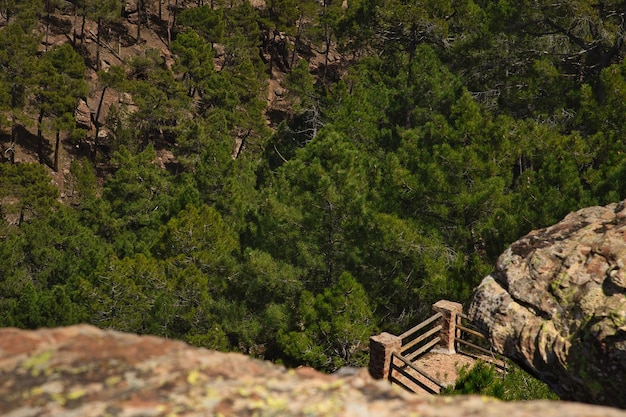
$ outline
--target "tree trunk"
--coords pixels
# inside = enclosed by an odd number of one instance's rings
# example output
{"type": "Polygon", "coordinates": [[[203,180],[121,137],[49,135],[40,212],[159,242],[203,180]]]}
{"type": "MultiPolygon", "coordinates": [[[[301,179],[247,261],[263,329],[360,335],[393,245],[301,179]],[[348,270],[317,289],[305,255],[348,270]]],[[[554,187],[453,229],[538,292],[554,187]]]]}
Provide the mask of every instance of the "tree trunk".
{"type": "Polygon", "coordinates": [[[249,137],[252,131],[250,128],[245,135],[241,138],[241,140],[240,144],[235,153],[233,159],[238,159],[245,147],[247,138],[249,137]]]}
{"type": "Polygon", "coordinates": [[[171,0],[168,0],[167,9],[167,26],[166,24],[167,31],[167,43],[168,47],[170,46],[171,42],[171,33],[172,29],[171,22],[171,0]]]}
{"type": "Polygon", "coordinates": [[[276,58],[275,47],[276,47],[275,42],[277,35],[277,31],[273,30],[272,40],[268,43],[269,49],[269,78],[273,80],[274,59],[276,58]]]}
{"type": "Polygon", "coordinates": [[[95,126],[94,148],[93,153],[93,163],[95,164],[97,156],[99,133],[101,125],[99,119],[105,94],[108,87],[104,86],[99,101],[99,102],[93,122],[95,126]]]}
{"type": "Polygon", "coordinates": [[[136,43],[139,44],[141,39],[141,32],[140,34],[141,26],[141,12],[142,0],[137,0],[137,26],[136,43]]]}
{"type": "Polygon", "coordinates": [[[101,66],[100,63],[100,39],[101,17],[98,17],[97,24],[97,30],[96,51],[96,71],[99,71],[101,66]]]}
{"type": "Polygon", "coordinates": [[[332,39],[332,34],[330,33],[330,29],[326,29],[327,33],[326,31],[325,37],[326,35],[325,44],[325,59],[324,68],[322,76],[322,81],[324,84],[326,80],[326,76],[328,67],[329,55],[332,39]]]}
{"type": "Polygon", "coordinates": [[[301,16],[298,20],[297,34],[296,34],[294,42],[294,48],[291,60],[290,67],[293,68],[295,61],[296,56],[300,38],[302,33],[302,21],[303,17],[301,16]]]}
{"type": "Polygon", "coordinates": [[[55,172],[59,172],[59,162],[60,142],[60,130],[57,129],[56,134],[55,146],[54,157],[54,161],[53,168],[55,172]]]}
{"type": "Polygon", "coordinates": [[[40,164],[44,164],[44,159],[43,154],[44,146],[43,142],[44,140],[42,130],[42,126],[44,115],[44,111],[42,110],[41,109],[38,118],[37,130],[38,142],[38,156],[39,162],[40,164]]]}
{"type": "Polygon", "coordinates": [[[84,40],[84,35],[86,19],[86,11],[84,11],[82,16],[81,33],[81,45],[83,44],[84,40]]]}
{"type": "Polygon", "coordinates": [[[78,13],[78,4],[75,4],[74,13],[73,36],[72,34],[72,46],[76,46],[77,27],[78,13]]]}
{"type": "Polygon", "coordinates": [[[11,164],[13,164],[15,159],[15,145],[17,138],[17,124],[16,120],[15,109],[18,105],[18,98],[16,85],[14,84],[11,91],[11,145],[8,151],[11,153],[10,160],[11,164]]]}
{"type": "Polygon", "coordinates": [[[11,143],[14,144],[15,144],[17,138],[17,134],[16,117],[14,113],[12,113],[12,117],[11,136],[11,143]]]}
{"type": "Polygon", "coordinates": [[[11,143],[10,148],[5,151],[5,155],[8,153],[6,152],[10,153],[9,158],[10,163],[13,164],[15,163],[15,145],[17,137],[16,120],[14,119],[16,119],[14,114],[12,114],[11,138],[11,143]]]}
{"type": "Polygon", "coordinates": [[[175,4],[173,16],[172,23],[172,31],[173,31],[176,24],[177,14],[179,4],[179,0],[175,0],[175,4]]]}
{"type": "Polygon", "coordinates": [[[146,21],[145,23],[147,28],[150,29],[151,29],[150,15],[149,12],[148,4],[145,3],[145,0],[142,0],[143,10],[143,14],[146,21]]]}
{"type": "Polygon", "coordinates": [[[49,51],[48,50],[49,31],[50,21],[50,9],[49,0],[46,3],[46,8],[47,14],[46,18],[45,31],[45,52],[49,51]]]}

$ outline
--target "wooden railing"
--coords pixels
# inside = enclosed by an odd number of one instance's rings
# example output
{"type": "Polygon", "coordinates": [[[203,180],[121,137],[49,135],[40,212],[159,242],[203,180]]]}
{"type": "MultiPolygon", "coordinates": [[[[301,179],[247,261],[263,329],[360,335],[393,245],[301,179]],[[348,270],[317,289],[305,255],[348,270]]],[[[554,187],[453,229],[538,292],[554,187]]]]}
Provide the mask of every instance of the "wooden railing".
{"type": "Polygon", "coordinates": [[[407,331],[398,336],[387,333],[381,333],[370,338],[370,360],[369,369],[372,376],[378,379],[388,379],[410,391],[421,389],[434,394],[439,392],[445,385],[439,379],[432,376],[417,364],[420,357],[436,347],[439,353],[450,354],[457,353],[493,364],[499,370],[506,371],[506,363],[503,358],[492,350],[484,336],[472,326],[467,316],[463,314],[461,304],[445,300],[441,300],[433,305],[434,315],[407,331]]]}
{"type": "Polygon", "coordinates": [[[410,391],[415,391],[409,387],[408,381],[433,394],[437,394],[440,389],[444,387],[444,384],[415,364],[415,361],[422,355],[430,350],[442,340],[439,335],[442,329],[442,325],[437,323],[442,316],[442,313],[436,313],[428,319],[398,336],[402,341],[400,352],[393,352],[392,355],[389,376],[390,381],[401,386],[410,391]]]}
{"type": "Polygon", "coordinates": [[[441,389],[446,385],[426,372],[414,363],[399,354],[394,352],[391,365],[391,370],[389,378],[390,382],[394,383],[401,386],[408,391],[415,392],[405,381],[406,379],[424,390],[432,394],[438,394],[441,389]],[[439,388],[435,389],[427,383],[424,378],[429,381],[437,387],[439,388]],[[395,363],[395,359],[399,360],[400,364],[395,363]],[[393,370],[396,371],[398,375],[394,374],[393,370]]]}
{"type": "Polygon", "coordinates": [[[494,352],[486,341],[485,336],[474,328],[469,322],[470,320],[468,316],[462,313],[457,313],[455,341],[456,349],[458,353],[464,354],[494,365],[500,371],[506,372],[506,362],[504,358],[496,352],[494,352]]]}
{"type": "Polygon", "coordinates": [[[442,313],[436,313],[436,314],[407,331],[398,336],[402,341],[402,348],[400,352],[407,360],[414,360],[419,356],[429,350],[441,340],[439,336],[442,326],[440,325],[433,326],[429,328],[428,326],[433,324],[442,317],[442,313]]]}

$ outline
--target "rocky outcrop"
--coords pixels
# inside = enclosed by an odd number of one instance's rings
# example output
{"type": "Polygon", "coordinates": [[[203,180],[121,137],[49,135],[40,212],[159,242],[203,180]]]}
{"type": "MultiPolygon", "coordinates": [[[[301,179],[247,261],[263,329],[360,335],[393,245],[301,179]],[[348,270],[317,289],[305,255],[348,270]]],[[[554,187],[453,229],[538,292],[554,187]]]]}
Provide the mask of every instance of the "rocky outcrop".
{"type": "Polygon", "coordinates": [[[87,130],[92,130],[91,112],[92,113],[86,101],[82,99],[80,99],[76,108],[75,113],[76,124],[80,127],[87,130]]]}
{"type": "Polygon", "coordinates": [[[626,202],[602,207],[590,207],[571,214],[554,226],[532,232],[513,244],[500,256],[494,273],[484,279],[475,291],[469,311],[469,315],[490,340],[494,348],[515,361],[547,383],[561,398],[626,408],[626,202]]]}
{"type": "Polygon", "coordinates": [[[575,403],[545,401],[517,403],[505,403],[481,397],[443,397],[410,395],[383,381],[374,381],[365,370],[346,372],[347,376],[329,376],[308,368],[291,370],[234,353],[227,354],[191,347],[181,342],[151,337],[126,334],[81,325],[72,327],[31,331],[0,329],[0,415],[7,416],[156,416],[350,416],[354,417],[411,415],[430,416],[533,416],[626,417],[626,412],[621,410],[575,403]]]}

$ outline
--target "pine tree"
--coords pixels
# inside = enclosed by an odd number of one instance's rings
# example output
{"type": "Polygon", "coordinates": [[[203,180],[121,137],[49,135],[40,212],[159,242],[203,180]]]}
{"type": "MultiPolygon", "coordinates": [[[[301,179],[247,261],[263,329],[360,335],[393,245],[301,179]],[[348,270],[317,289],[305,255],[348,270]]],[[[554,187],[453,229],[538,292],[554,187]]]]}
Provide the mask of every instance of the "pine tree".
{"type": "Polygon", "coordinates": [[[0,109],[10,112],[10,119],[8,123],[11,129],[11,143],[5,154],[12,162],[15,154],[15,145],[17,141],[17,124],[26,124],[28,120],[24,110],[35,83],[36,56],[39,40],[36,36],[25,33],[21,25],[17,23],[11,23],[0,30],[0,87],[0,109]]]}
{"type": "Polygon", "coordinates": [[[285,353],[298,363],[305,364],[330,371],[334,371],[343,366],[362,366],[366,357],[365,353],[368,340],[375,329],[371,319],[372,315],[365,292],[359,283],[348,273],[342,273],[336,284],[316,296],[306,290],[302,293],[296,317],[296,321],[300,323],[301,329],[281,334],[280,342],[284,347],[285,353]]]}
{"type": "Polygon", "coordinates": [[[75,127],[74,113],[79,98],[87,96],[87,85],[84,79],[85,66],[82,59],[68,43],[47,52],[38,63],[37,89],[34,99],[39,112],[38,123],[38,132],[39,146],[38,151],[40,163],[45,163],[43,128],[44,118],[51,118],[53,128],[56,133],[53,167],[56,172],[59,168],[58,164],[60,148],[60,131],[72,131],[75,127]]]}

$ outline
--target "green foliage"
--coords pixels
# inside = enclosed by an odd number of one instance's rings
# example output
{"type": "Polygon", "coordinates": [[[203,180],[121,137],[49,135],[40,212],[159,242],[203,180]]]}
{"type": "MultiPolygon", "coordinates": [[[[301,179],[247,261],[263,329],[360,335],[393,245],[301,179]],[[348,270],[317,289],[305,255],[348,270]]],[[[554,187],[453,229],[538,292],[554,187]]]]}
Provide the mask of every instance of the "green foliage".
{"type": "Polygon", "coordinates": [[[23,225],[23,237],[22,249],[24,253],[24,265],[40,288],[51,288],[55,285],[69,284],[70,286],[76,284],[76,280],[89,275],[103,261],[110,251],[109,247],[95,235],[92,230],[80,223],[75,212],[61,207],[41,220],[23,225]]]}
{"type": "Polygon", "coordinates": [[[36,56],[39,40],[36,36],[24,31],[20,24],[9,24],[0,31],[0,74],[0,109],[12,111],[12,118],[24,119],[22,112],[34,83],[36,56]]]}
{"type": "Polygon", "coordinates": [[[87,0],[84,2],[84,6],[88,15],[96,21],[105,20],[112,20],[119,14],[120,6],[120,0],[87,0]]]}
{"type": "Polygon", "coordinates": [[[47,51],[38,62],[38,68],[36,80],[37,84],[34,100],[39,111],[38,132],[40,142],[38,151],[40,162],[44,162],[43,148],[42,125],[45,117],[50,118],[52,127],[56,134],[56,143],[54,153],[53,169],[58,172],[59,166],[60,138],[60,131],[72,131],[76,129],[74,113],[79,98],[85,97],[87,93],[87,84],[84,79],[85,66],[82,57],[67,43],[47,51]]]}
{"type": "MultiPolygon", "coordinates": [[[[427,1],[419,3],[402,0],[268,1],[265,9],[255,9],[249,1],[180,2],[171,7],[171,51],[148,50],[99,72],[95,93],[100,95],[91,161],[75,158],[63,187],[63,205],[45,167],[17,160],[38,151],[42,163],[50,162],[47,136],[54,131],[58,150],[65,139],[89,145],[73,120],[77,99],[87,97],[84,61],[99,64],[98,53],[74,42],[43,50],[37,18],[45,13],[41,0],[0,2],[0,108],[4,158],[0,168],[0,324],[24,327],[50,326],[85,321],[105,327],[177,338],[205,347],[240,351],[293,365],[308,364],[326,370],[363,363],[367,338],[378,328],[398,334],[430,314],[430,305],[442,297],[464,302],[504,248],[529,230],[553,224],[568,212],[589,205],[626,199],[625,113],[626,93],[622,14],[616,2],[427,1]],[[33,143],[29,131],[38,117],[39,143],[33,143]],[[274,107],[268,108],[268,87],[273,89],[274,107]]],[[[514,370],[501,382],[483,367],[466,383],[471,389],[507,397],[509,378],[530,381],[514,370]]],[[[74,2],[76,15],[101,23],[116,20],[121,3],[88,1],[74,2]]],[[[142,1],[137,30],[152,17],[142,1]]]]}
{"type": "Polygon", "coordinates": [[[297,158],[283,165],[279,171],[272,188],[263,197],[259,212],[258,242],[263,242],[269,253],[306,270],[308,288],[316,291],[335,282],[341,273],[360,261],[358,236],[366,225],[368,217],[366,203],[370,183],[376,177],[368,177],[369,169],[366,158],[344,137],[333,131],[319,136],[305,148],[300,150],[297,158]]]}
{"type": "Polygon", "coordinates": [[[8,0],[2,3],[3,13],[8,22],[14,21],[21,26],[25,33],[29,33],[38,22],[38,20],[43,13],[44,5],[43,0],[8,0]]]}
{"type": "MultiPolygon", "coordinates": [[[[242,300],[246,300],[246,303],[254,313],[261,314],[268,308],[274,312],[269,314],[279,314],[279,305],[286,304],[287,308],[292,309],[296,308],[296,301],[302,290],[303,284],[300,271],[288,263],[272,258],[270,254],[258,250],[248,249],[245,255],[245,263],[241,272],[233,281],[232,288],[237,290],[238,295],[242,300]],[[258,294],[264,294],[264,297],[258,297],[258,294]]],[[[285,320],[274,322],[278,325],[285,325],[285,320]]]]}
{"type": "MultiPolygon", "coordinates": [[[[173,43],[171,47],[172,51],[178,55],[177,65],[174,69],[184,73],[183,78],[188,80],[190,95],[193,95],[200,84],[205,80],[213,75],[213,51],[210,44],[205,43],[203,39],[194,31],[189,31],[178,35],[173,43]]],[[[198,92],[202,95],[203,91],[198,92]]]]}
{"type": "Polygon", "coordinates": [[[286,86],[289,90],[290,95],[293,97],[292,110],[296,112],[304,112],[311,106],[317,104],[314,102],[316,93],[314,86],[314,77],[310,74],[308,61],[301,59],[288,75],[286,86]]]}
{"type": "Polygon", "coordinates": [[[44,55],[44,59],[40,60],[41,68],[38,69],[38,81],[40,85],[40,89],[38,92],[40,105],[46,114],[61,114],[67,112],[69,107],[73,111],[78,97],[86,96],[87,86],[84,80],[85,65],[81,56],[77,54],[69,44],[63,44],[63,45],[52,49],[44,55]]]}
{"type": "Polygon", "coordinates": [[[190,98],[180,83],[175,82],[173,73],[165,67],[163,55],[157,50],[151,49],[145,52],[145,56],[133,58],[130,63],[132,70],[130,75],[133,79],[127,83],[127,88],[132,94],[133,101],[136,106],[136,111],[129,112],[127,122],[133,128],[135,143],[131,144],[135,150],[143,150],[151,141],[155,142],[159,139],[167,139],[174,128],[190,116],[189,111],[191,103],[190,98]]]}
{"type": "Polygon", "coordinates": [[[224,35],[225,26],[222,16],[222,9],[213,9],[209,4],[184,10],[179,16],[178,21],[179,25],[188,27],[198,32],[204,40],[210,43],[217,43],[221,42],[224,35]]]}
{"type": "Polygon", "coordinates": [[[299,329],[288,333],[281,333],[279,339],[286,355],[299,363],[303,363],[321,369],[333,371],[344,365],[363,366],[366,359],[365,350],[370,336],[373,332],[375,327],[371,320],[372,313],[365,292],[359,283],[348,273],[344,272],[339,278],[336,284],[316,296],[306,290],[302,292],[298,309],[296,315],[299,329]]]}
{"type": "Polygon", "coordinates": [[[466,367],[462,368],[459,373],[459,377],[456,382],[453,389],[448,389],[446,393],[451,394],[465,395],[476,394],[491,396],[502,399],[504,394],[503,381],[499,376],[495,368],[487,363],[479,361],[470,369],[466,367]]]}
{"type": "Polygon", "coordinates": [[[137,254],[136,256],[119,259],[114,258],[105,264],[95,273],[93,285],[98,289],[91,294],[89,308],[90,322],[100,327],[135,333],[146,333],[151,323],[150,311],[154,304],[160,290],[166,289],[168,284],[164,271],[154,259],[147,257],[142,254],[137,254]]]}
{"type": "Polygon", "coordinates": [[[85,159],[76,159],[71,162],[70,171],[73,175],[75,179],[75,192],[77,192],[79,200],[92,200],[96,198],[97,178],[92,165],[85,159]]]}
{"type": "Polygon", "coordinates": [[[55,286],[49,290],[39,290],[32,284],[28,283],[21,287],[19,292],[14,298],[7,300],[0,300],[0,305],[3,305],[3,310],[0,314],[0,325],[13,327],[28,328],[52,327],[75,324],[84,320],[86,316],[83,308],[71,301],[64,286],[55,286]]]}
{"type": "Polygon", "coordinates": [[[103,196],[109,207],[108,218],[99,219],[111,242],[115,244],[117,252],[122,256],[138,253],[148,253],[158,234],[160,226],[171,216],[171,210],[174,204],[174,193],[168,174],[154,164],[155,152],[153,146],[149,146],[142,152],[134,156],[124,147],[114,154],[113,162],[119,167],[113,177],[105,184],[103,196]]]}
{"type": "Polygon", "coordinates": [[[467,395],[476,394],[485,395],[508,401],[521,401],[545,399],[556,400],[559,398],[548,388],[548,386],[525,372],[520,368],[510,363],[507,364],[507,371],[504,375],[493,366],[479,360],[471,369],[464,367],[460,370],[459,376],[454,386],[446,388],[443,393],[449,395],[467,395]]]}
{"type": "Polygon", "coordinates": [[[2,205],[3,220],[0,229],[0,252],[5,260],[0,268],[0,325],[32,328],[73,324],[85,320],[87,316],[84,306],[84,286],[81,278],[93,272],[108,252],[108,247],[96,237],[91,230],[80,223],[76,211],[57,204],[58,191],[50,184],[47,172],[40,165],[32,164],[8,165],[3,163],[0,167],[2,182],[2,200],[10,203],[2,205]]]}
{"type": "Polygon", "coordinates": [[[284,32],[292,33],[295,28],[296,22],[298,18],[297,2],[294,0],[269,0],[267,6],[268,23],[273,33],[284,32]]]}
{"type": "Polygon", "coordinates": [[[199,207],[189,206],[184,210],[180,211],[177,216],[170,219],[162,230],[157,251],[161,258],[170,259],[181,267],[192,264],[203,274],[213,278],[217,285],[223,285],[229,277],[234,267],[232,255],[238,251],[239,245],[237,237],[215,209],[205,205],[199,207]]]}
{"type": "Polygon", "coordinates": [[[17,215],[17,224],[43,217],[56,207],[56,199],[59,194],[58,189],[51,184],[46,170],[36,164],[22,164],[16,165],[0,164],[0,195],[2,199],[2,215],[17,215]]]}

